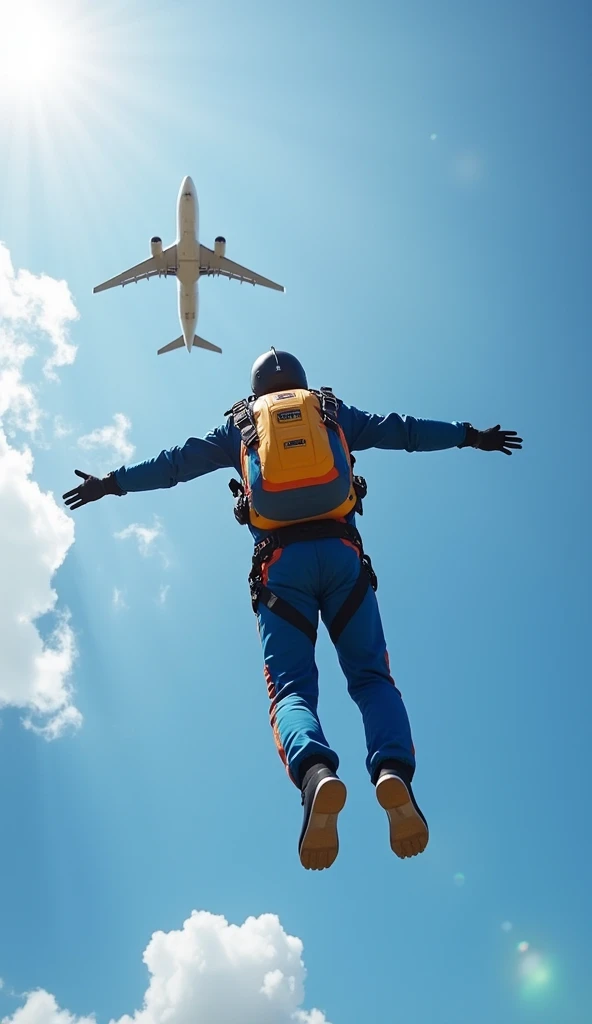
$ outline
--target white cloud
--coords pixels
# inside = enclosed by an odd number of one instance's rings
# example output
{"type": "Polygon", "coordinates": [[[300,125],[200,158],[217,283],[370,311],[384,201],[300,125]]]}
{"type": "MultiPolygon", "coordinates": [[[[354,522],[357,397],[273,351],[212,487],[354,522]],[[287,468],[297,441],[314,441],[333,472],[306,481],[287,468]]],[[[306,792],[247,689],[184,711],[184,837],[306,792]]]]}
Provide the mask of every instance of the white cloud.
{"type": "Polygon", "coordinates": [[[0,329],[0,422],[4,421],[13,434],[14,427],[32,434],[36,433],[40,426],[41,414],[33,388],[23,381],[18,360],[20,353],[16,354],[12,345],[3,345],[2,333],[0,329]]]}
{"type": "Polygon", "coordinates": [[[123,593],[118,587],[114,587],[112,597],[112,604],[115,609],[122,610],[128,607],[125,600],[123,593]]]}
{"type": "MultiPolygon", "coordinates": [[[[240,926],[229,924],[222,916],[194,911],[179,930],[154,933],[142,957],[151,976],[141,1009],[110,1024],[257,1024],[330,1024],[322,1011],[315,1009],[308,1011],[302,1009],[306,971],[303,963],[301,940],[285,932],[277,916],[269,914],[249,918],[240,926]]],[[[3,1024],[91,1024],[93,1018],[79,1018],[59,1008],[54,997],[42,990],[28,994],[25,1004],[11,1017],[4,1019],[3,1024]]]]}
{"type": "Polygon", "coordinates": [[[131,427],[131,422],[128,417],[121,413],[116,413],[113,418],[114,422],[101,428],[97,428],[90,433],[79,438],[78,443],[79,447],[88,450],[102,448],[110,449],[110,454],[112,453],[114,458],[120,459],[122,463],[127,463],[134,453],[135,447],[130,441],[127,435],[131,427]]]}
{"type": "Polygon", "coordinates": [[[59,440],[71,435],[73,432],[73,428],[69,425],[67,423],[62,416],[58,415],[54,417],[54,437],[59,440]]]}
{"type": "Polygon", "coordinates": [[[161,537],[163,532],[161,520],[155,516],[154,519],[154,525],[151,527],[138,523],[132,523],[121,531],[114,533],[115,539],[124,540],[133,538],[137,541],[140,554],[146,556],[150,554],[154,542],[157,538],[161,537]]]}
{"type": "Polygon", "coordinates": [[[0,706],[15,706],[29,710],[28,725],[52,739],[66,727],[80,725],[80,715],[73,706],[69,679],[75,655],[74,637],[66,615],[61,617],[52,635],[44,641],[35,624],[37,617],[55,610],[58,596],[51,585],[52,576],[62,563],[74,539],[74,523],[57,505],[52,495],[43,492],[32,478],[33,458],[29,449],[18,450],[10,445],[0,429],[0,507],[1,511],[0,552],[0,706]]]}
{"type": "Polygon", "coordinates": [[[57,595],[50,583],[74,540],[74,524],[56,503],[52,494],[43,492],[32,478],[33,458],[28,446],[15,447],[11,440],[17,430],[33,433],[38,429],[42,414],[34,387],[23,378],[24,367],[36,350],[29,338],[37,334],[54,345],[44,367],[45,374],[53,378],[55,367],[73,361],[76,350],[67,339],[67,325],[77,314],[65,283],[21,271],[15,275],[8,251],[0,244],[0,699],[0,708],[10,706],[26,710],[25,726],[50,739],[81,723],[80,712],[74,707],[70,678],[76,650],[67,612],[61,613],[49,638],[42,636],[35,622],[41,616],[56,611],[57,595]]]}
{"type": "Polygon", "coordinates": [[[170,589],[170,585],[166,584],[165,586],[164,584],[160,586],[157,602],[159,605],[163,606],[166,602],[170,589]]]}
{"type": "Polygon", "coordinates": [[[78,1018],[66,1011],[60,1010],[54,996],[43,990],[38,990],[28,994],[25,1004],[15,1012],[12,1017],[3,1018],[2,1024],[97,1024],[94,1017],[84,1017],[78,1018]]]}
{"type": "Polygon", "coordinates": [[[49,340],[52,346],[43,368],[45,375],[56,380],[55,368],[74,363],[77,349],[68,338],[68,324],[79,317],[66,281],[56,280],[44,274],[36,275],[26,270],[15,272],[8,249],[0,242],[0,312],[3,322],[3,346],[13,348],[13,357],[18,351],[21,364],[33,354],[35,350],[30,343],[30,333],[38,333],[45,341],[49,340]],[[26,343],[21,337],[23,330],[28,334],[26,343]]]}

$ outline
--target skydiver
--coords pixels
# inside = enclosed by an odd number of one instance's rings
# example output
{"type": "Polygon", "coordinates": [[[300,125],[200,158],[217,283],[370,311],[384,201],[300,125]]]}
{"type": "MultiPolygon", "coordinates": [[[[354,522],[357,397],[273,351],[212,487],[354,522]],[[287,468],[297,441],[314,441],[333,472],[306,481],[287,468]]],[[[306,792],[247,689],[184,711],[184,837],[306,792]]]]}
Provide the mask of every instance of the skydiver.
{"type": "Polygon", "coordinates": [[[303,868],[317,870],[330,867],[338,853],[337,818],[346,801],[346,787],[337,774],[340,759],[325,737],[317,714],[318,676],[314,655],[319,613],[330,634],[351,694],[362,714],[367,746],[366,765],[379,803],[388,815],[391,848],[400,859],[415,856],[427,848],[429,828],[412,790],[415,756],[407,712],[392,676],[375,592],[376,578],[355,525],[366,483],[353,473],[351,452],[374,448],[415,452],[470,447],[509,454],[522,447],[522,438],[498,425],[482,431],[465,422],[441,422],[391,414],[384,416],[366,413],[337,399],[328,388],[310,392],[304,368],[293,354],[273,349],[257,358],[251,372],[252,396],[232,406],[225,423],[202,438],[192,438],[146,462],[114,470],[101,479],[76,469],[83,482],[62,496],[72,511],[108,495],[172,487],[221,468],[234,468],[241,480],[231,480],[237,520],[248,525],[256,545],[249,582],[261,640],[274,739],[291,781],[300,789],[304,813],[298,848],[303,868]]]}

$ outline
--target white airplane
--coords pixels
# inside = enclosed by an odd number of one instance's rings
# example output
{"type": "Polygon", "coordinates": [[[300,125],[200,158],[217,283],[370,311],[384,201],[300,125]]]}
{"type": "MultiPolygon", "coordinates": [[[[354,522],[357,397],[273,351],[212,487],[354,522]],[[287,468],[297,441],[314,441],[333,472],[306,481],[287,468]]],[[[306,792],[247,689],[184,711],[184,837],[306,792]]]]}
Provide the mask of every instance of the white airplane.
{"type": "Polygon", "coordinates": [[[92,293],[97,293],[119,285],[124,286],[133,282],[154,277],[176,276],[178,284],[178,306],[182,335],[158,350],[159,355],[185,346],[189,353],[194,346],[220,353],[220,348],[195,334],[198,315],[198,281],[200,277],[219,275],[256,285],[260,285],[283,292],[284,287],[230,260],[225,257],[226,240],[221,235],[215,239],[213,251],[198,242],[198,199],[192,178],[188,176],[182,181],[177,202],[177,223],[178,237],[175,243],[163,250],[161,238],[156,236],[151,239],[151,257],[134,267],[94,288],[92,293]]]}

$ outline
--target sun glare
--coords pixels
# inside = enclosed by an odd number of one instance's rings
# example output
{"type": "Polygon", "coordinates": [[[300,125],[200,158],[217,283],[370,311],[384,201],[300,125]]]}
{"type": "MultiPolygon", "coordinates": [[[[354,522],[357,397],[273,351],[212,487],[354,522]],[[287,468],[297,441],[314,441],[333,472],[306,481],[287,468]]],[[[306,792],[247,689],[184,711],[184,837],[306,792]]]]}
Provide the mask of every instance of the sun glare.
{"type": "Polygon", "coordinates": [[[159,0],[9,0],[0,0],[0,162],[3,172],[1,195],[2,231],[31,232],[38,228],[40,211],[52,232],[60,231],[66,219],[83,216],[90,236],[103,230],[102,208],[127,179],[129,166],[138,167],[154,157],[153,123],[155,116],[165,116],[169,125],[177,105],[171,103],[172,91],[165,83],[154,89],[155,59],[165,60],[174,52],[167,9],[159,0]]]}
{"type": "Polygon", "coordinates": [[[33,7],[16,3],[9,7],[3,4],[0,10],[0,83],[3,93],[20,97],[31,93],[40,94],[57,86],[63,81],[63,75],[71,57],[72,40],[68,39],[67,28],[46,17],[42,3],[33,7]]]}

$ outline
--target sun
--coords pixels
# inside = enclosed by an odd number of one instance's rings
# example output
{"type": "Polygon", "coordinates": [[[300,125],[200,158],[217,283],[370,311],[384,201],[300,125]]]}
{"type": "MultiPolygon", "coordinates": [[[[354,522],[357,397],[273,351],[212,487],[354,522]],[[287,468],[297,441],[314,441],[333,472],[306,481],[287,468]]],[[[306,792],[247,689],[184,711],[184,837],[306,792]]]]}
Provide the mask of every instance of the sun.
{"type": "Polygon", "coordinates": [[[178,39],[171,25],[167,5],[155,0],[0,0],[0,166],[3,172],[0,190],[0,233],[22,232],[25,238],[42,229],[61,239],[64,224],[84,222],[86,229],[79,244],[89,249],[104,227],[101,209],[113,200],[113,194],[125,186],[130,167],[137,168],[154,157],[153,123],[156,116],[165,118],[168,126],[178,107],[172,82],[162,87],[157,80],[159,60],[178,57],[178,39]]]}
{"type": "Polygon", "coordinates": [[[74,43],[67,25],[61,22],[55,10],[52,17],[48,16],[48,6],[41,2],[35,4],[21,3],[17,1],[12,3],[0,3],[0,87],[4,96],[21,99],[33,94],[38,97],[51,93],[64,83],[74,52],[74,43]]]}

